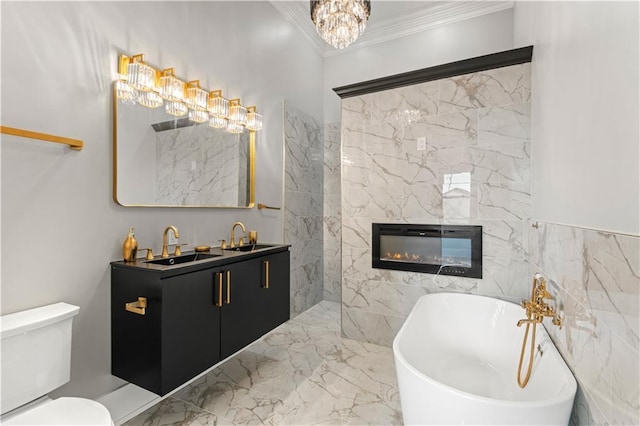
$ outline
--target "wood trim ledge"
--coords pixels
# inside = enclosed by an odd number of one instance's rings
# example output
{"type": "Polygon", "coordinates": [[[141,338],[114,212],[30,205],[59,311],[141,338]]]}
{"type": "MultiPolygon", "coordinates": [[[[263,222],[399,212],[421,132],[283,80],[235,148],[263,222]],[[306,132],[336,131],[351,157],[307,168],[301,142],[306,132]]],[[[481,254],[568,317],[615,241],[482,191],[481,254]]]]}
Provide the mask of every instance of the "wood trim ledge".
{"type": "Polygon", "coordinates": [[[339,87],[333,89],[342,99],[395,88],[427,82],[491,69],[531,62],[533,50],[533,46],[524,47],[477,57],[399,74],[339,87]]]}

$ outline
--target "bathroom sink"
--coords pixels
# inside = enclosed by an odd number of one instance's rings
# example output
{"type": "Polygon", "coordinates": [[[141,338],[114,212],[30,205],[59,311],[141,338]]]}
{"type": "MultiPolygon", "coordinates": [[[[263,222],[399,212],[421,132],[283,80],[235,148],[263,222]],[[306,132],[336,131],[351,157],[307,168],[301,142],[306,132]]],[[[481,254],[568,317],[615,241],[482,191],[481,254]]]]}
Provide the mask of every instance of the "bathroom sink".
{"type": "Polygon", "coordinates": [[[148,263],[160,265],[165,265],[169,266],[211,258],[215,257],[219,257],[221,255],[206,253],[194,253],[180,256],[146,261],[145,263],[148,263]]]}
{"type": "Polygon", "coordinates": [[[255,245],[247,245],[233,248],[227,247],[223,250],[234,251],[247,252],[261,249],[274,247],[273,245],[263,244],[257,244],[255,245]]]}

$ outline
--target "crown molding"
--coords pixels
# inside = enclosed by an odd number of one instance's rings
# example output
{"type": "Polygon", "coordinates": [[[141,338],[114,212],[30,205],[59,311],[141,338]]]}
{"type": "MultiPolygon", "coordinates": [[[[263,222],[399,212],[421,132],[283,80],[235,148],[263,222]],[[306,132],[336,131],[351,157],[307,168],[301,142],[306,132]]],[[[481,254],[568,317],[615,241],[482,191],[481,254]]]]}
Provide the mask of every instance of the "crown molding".
{"type": "Polygon", "coordinates": [[[276,1],[270,0],[275,9],[296,27],[310,43],[321,55],[325,56],[325,46],[329,47],[326,42],[320,38],[316,31],[314,26],[311,21],[309,6],[309,2],[289,1],[276,1]]]}
{"type": "MultiPolygon", "coordinates": [[[[311,21],[308,1],[277,1],[271,0],[272,5],[288,20],[295,26],[318,52],[324,57],[334,56],[361,48],[407,36],[465,20],[500,11],[513,8],[514,1],[450,1],[443,3],[436,3],[431,7],[419,8],[400,17],[380,20],[376,22],[369,22],[363,35],[347,48],[341,50],[332,48],[319,37],[311,21]]],[[[375,6],[375,2],[372,2],[372,10],[375,6]]]]}

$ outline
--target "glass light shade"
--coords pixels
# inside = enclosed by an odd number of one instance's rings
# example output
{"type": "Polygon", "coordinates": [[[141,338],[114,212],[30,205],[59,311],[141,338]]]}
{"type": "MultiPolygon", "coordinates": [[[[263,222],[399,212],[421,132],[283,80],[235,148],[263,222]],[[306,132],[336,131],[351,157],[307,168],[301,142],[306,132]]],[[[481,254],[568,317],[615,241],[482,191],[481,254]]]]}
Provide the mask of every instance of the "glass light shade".
{"type": "Polygon", "coordinates": [[[127,81],[130,86],[138,90],[145,92],[154,90],[155,84],[155,70],[143,62],[132,62],[128,64],[127,73],[127,81]]]}
{"type": "Polygon", "coordinates": [[[237,104],[238,105],[231,105],[229,109],[229,122],[234,121],[239,123],[243,125],[246,124],[247,118],[247,109],[241,105],[237,104]]]}
{"type": "Polygon", "coordinates": [[[209,122],[209,126],[213,128],[224,128],[228,125],[228,120],[224,117],[222,117],[214,115],[210,115],[209,122]]]}
{"type": "Polygon", "coordinates": [[[335,48],[342,49],[354,42],[364,31],[367,21],[369,17],[371,8],[369,0],[316,0],[311,2],[311,17],[318,33],[325,41],[335,48]]]}
{"type": "Polygon", "coordinates": [[[209,96],[208,103],[208,109],[209,113],[213,116],[224,117],[229,117],[229,100],[221,96],[213,94],[209,96]]]}
{"type": "Polygon", "coordinates": [[[229,120],[226,128],[227,132],[235,134],[239,134],[244,132],[244,126],[240,123],[236,121],[233,120],[229,120]]]}
{"type": "Polygon", "coordinates": [[[126,105],[134,105],[138,96],[137,91],[124,81],[119,79],[116,83],[116,96],[119,101],[126,105]]]}
{"type": "Polygon", "coordinates": [[[246,128],[253,131],[259,131],[261,130],[263,126],[263,122],[262,115],[259,114],[253,111],[247,114],[247,117],[246,128]]]}
{"type": "Polygon", "coordinates": [[[208,104],[208,92],[200,88],[198,81],[190,82],[187,89],[187,96],[185,100],[189,108],[206,111],[208,104]]]}
{"type": "Polygon", "coordinates": [[[197,123],[203,123],[209,120],[209,116],[206,110],[193,110],[193,109],[188,111],[189,116],[189,120],[194,122],[197,123]]]}
{"type": "Polygon", "coordinates": [[[163,105],[163,101],[159,94],[155,92],[149,91],[147,92],[139,92],[138,102],[139,104],[149,108],[155,108],[159,107],[163,105]]]}
{"type": "Polygon", "coordinates": [[[165,108],[166,112],[171,115],[179,117],[187,114],[188,110],[187,106],[183,103],[178,101],[170,101],[166,103],[165,108]]]}
{"type": "Polygon", "coordinates": [[[184,101],[184,91],[185,83],[174,76],[171,71],[166,70],[162,72],[165,73],[169,72],[172,74],[166,74],[162,76],[159,80],[159,92],[162,98],[169,101],[184,101]]]}

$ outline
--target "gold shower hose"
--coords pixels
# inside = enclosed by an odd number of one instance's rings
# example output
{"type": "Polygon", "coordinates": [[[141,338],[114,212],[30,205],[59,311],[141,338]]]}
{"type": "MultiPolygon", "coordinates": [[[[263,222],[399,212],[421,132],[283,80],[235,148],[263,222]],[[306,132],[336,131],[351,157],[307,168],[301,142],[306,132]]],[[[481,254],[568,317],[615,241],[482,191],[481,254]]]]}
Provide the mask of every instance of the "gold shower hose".
{"type": "MultiPolygon", "coordinates": [[[[522,389],[526,386],[530,378],[533,364],[535,341],[537,323],[541,320],[535,313],[532,313],[530,309],[526,309],[527,317],[525,333],[522,345],[517,378],[518,384],[522,389]],[[523,381],[522,376],[522,368],[529,331],[531,324],[533,324],[533,332],[530,346],[528,368],[523,381]]],[[[536,289],[536,276],[534,276],[532,288],[531,301],[535,301],[536,289]]]]}
{"type": "Polygon", "coordinates": [[[518,384],[523,389],[527,384],[530,378],[532,369],[534,354],[535,339],[536,333],[537,322],[533,321],[533,330],[529,354],[529,359],[527,371],[523,381],[522,376],[522,368],[526,346],[530,325],[531,327],[532,322],[527,322],[521,352],[518,369],[518,374],[517,378],[518,384]]]}

